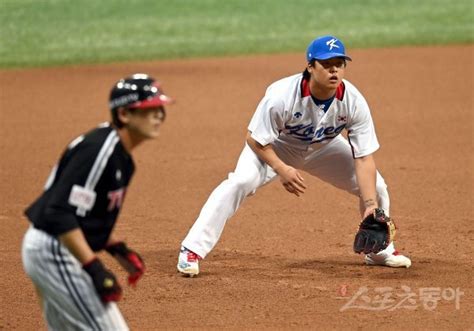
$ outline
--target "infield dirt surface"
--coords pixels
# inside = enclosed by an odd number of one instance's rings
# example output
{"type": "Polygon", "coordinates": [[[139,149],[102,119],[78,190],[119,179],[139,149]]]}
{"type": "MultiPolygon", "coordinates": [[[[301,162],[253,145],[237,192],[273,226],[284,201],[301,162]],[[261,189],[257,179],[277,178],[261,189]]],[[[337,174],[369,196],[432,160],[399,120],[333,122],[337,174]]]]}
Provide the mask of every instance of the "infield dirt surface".
{"type": "MultiPolygon", "coordinates": [[[[473,119],[473,45],[461,46],[352,50],[346,77],[358,87],[369,102],[381,148],[375,155],[378,167],[388,184],[391,197],[391,214],[399,227],[396,248],[412,258],[412,268],[406,269],[364,266],[363,257],[352,253],[352,241],[359,220],[357,199],[303,173],[309,189],[300,199],[287,193],[277,180],[247,199],[235,216],[228,222],[217,248],[201,263],[202,274],[193,279],[179,277],[175,268],[180,244],[212,190],[233,170],[243,145],[247,125],[267,86],[274,80],[302,71],[304,67],[304,54],[280,55],[131,63],[39,69],[0,71],[0,193],[1,249],[0,330],[46,330],[31,282],[23,272],[20,253],[21,241],[28,224],[23,215],[24,208],[40,194],[50,170],[69,141],[109,118],[107,103],[109,89],[118,78],[136,72],[146,72],[160,80],[166,93],[178,101],[168,108],[168,117],[158,139],[140,146],[134,155],[137,169],[115,232],[143,255],[148,270],[136,289],[125,287],[123,299],[119,305],[132,330],[189,329],[468,329],[474,326],[473,261],[474,233],[473,198],[474,194],[473,119]]],[[[125,273],[105,254],[100,255],[124,285],[125,273]]]]}

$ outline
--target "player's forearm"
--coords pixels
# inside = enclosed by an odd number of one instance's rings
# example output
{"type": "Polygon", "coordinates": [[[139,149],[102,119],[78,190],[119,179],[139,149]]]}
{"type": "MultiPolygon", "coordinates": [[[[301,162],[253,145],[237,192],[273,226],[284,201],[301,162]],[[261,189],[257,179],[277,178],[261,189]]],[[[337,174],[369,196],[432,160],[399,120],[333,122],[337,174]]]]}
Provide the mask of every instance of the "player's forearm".
{"type": "Polygon", "coordinates": [[[280,173],[278,172],[287,165],[278,157],[273,149],[270,145],[263,146],[253,139],[249,131],[247,134],[247,143],[252,150],[257,154],[257,156],[275,170],[276,173],[280,173]]]}
{"type": "Polygon", "coordinates": [[[92,250],[87,242],[81,229],[77,228],[58,236],[62,244],[67,247],[70,252],[83,264],[90,261],[95,258],[95,254],[92,250]]]}
{"type": "Polygon", "coordinates": [[[117,243],[121,241],[117,238],[116,238],[114,234],[111,234],[106,244],[106,247],[117,243]]]}
{"type": "Polygon", "coordinates": [[[376,167],[374,159],[372,155],[368,155],[360,158],[355,158],[355,170],[361,198],[363,202],[365,209],[373,209],[378,207],[376,191],[376,167]]]}

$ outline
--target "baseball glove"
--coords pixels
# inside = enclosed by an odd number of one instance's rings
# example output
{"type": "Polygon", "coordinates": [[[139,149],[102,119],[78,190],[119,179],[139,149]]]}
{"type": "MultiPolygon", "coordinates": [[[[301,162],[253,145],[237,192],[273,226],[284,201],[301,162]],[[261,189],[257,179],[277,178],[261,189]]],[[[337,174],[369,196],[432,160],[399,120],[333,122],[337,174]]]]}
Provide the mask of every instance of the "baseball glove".
{"type": "Polygon", "coordinates": [[[355,237],[353,250],[357,253],[362,253],[366,254],[373,253],[377,253],[385,249],[394,238],[396,231],[396,227],[393,221],[384,213],[383,209],[377,208],[372,214],[368,216],[360,223],[358,232],[355,237]]]}

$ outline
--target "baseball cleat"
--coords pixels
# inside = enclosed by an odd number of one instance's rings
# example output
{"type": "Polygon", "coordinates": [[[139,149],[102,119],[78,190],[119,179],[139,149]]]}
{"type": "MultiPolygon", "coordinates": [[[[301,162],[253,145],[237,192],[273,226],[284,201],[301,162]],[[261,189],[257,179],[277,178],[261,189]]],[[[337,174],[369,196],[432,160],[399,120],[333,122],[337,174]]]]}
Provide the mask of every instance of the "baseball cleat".
{"type": "Polygon", "coordinates": [[[398,251],[394,251],[391,255],[385,256],[381,256],[374,254],[369,254],[365,255],[365,263],[368,265],[379,265],[391,267],[404,267],[409,268],[411,265],[411,261],[407,256],[401,255],[398,251]]]}
{"type": "Polygon", "coordinates": [[[183,276],[193,277],[199,274],[199,261],[201,258],[200,256],[184,247],[181,247],[178,260],[177,269],[183,276]]]}

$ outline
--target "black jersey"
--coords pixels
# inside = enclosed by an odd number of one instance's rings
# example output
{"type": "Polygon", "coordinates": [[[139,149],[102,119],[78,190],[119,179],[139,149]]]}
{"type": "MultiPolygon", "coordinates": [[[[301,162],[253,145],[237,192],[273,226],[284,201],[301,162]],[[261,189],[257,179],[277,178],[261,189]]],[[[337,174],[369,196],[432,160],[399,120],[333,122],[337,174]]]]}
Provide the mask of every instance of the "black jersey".
{"type": "Polygon", "coordinates": [[[47,182],[43,194],[24,212],[35,227],[56,236],[79,227],[81,228],[90,247],[95,251],[103,249],[114,226],[125,196],[126,189],[134,171],[134,164],[131,156],[125,149],[121,142],[116,130],[106,123],[77,138],[70,143],[59,162],[54,168],[47,182]]]}

